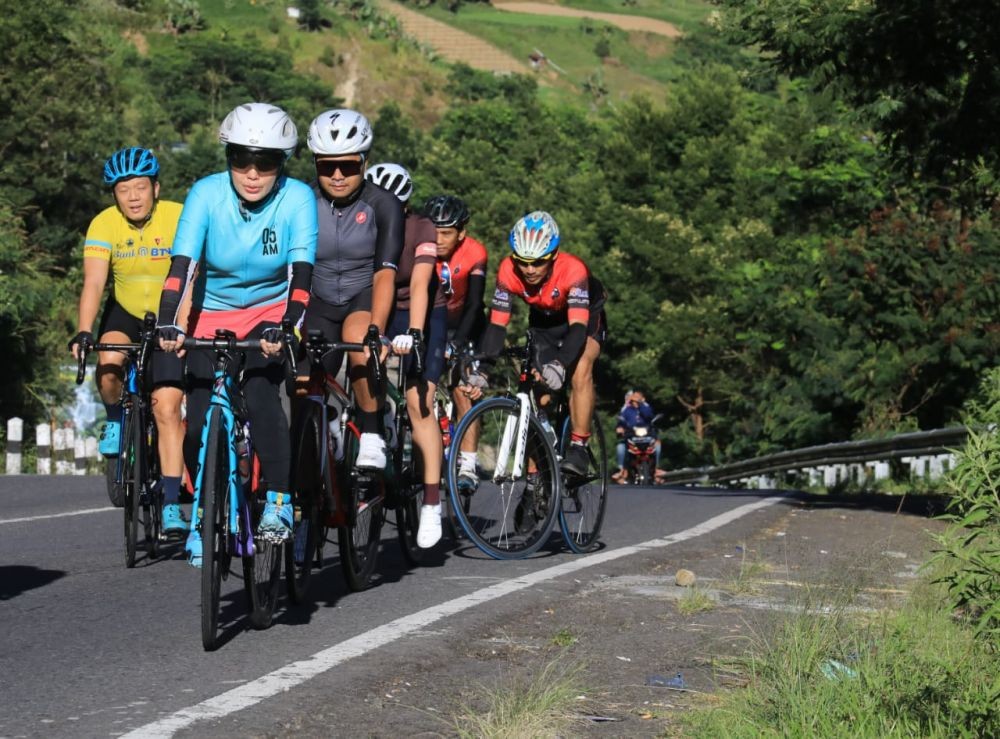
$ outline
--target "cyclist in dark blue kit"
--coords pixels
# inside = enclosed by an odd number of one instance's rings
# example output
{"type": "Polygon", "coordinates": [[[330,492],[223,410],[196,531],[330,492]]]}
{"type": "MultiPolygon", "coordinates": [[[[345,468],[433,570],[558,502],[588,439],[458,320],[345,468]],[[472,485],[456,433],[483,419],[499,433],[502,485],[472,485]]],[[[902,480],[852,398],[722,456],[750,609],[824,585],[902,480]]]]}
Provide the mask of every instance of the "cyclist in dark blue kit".
{"type": "MultiPolygon", "coordinates": [[[[297,147],[297,127],[283,110],[265,103],[238,105],[223,121],[219,137],[226,147],[227,171],[205,177],[194,184],[184,204],[175,240],[171,265],[160,301],[159,328],[162,349],[180,351],[185,333],[198,338],[212,338],[219,327],[234,331],[238,338],[260,339],[261,354],[247,353],[243,378],[254,442],[267,488],[267,503],[259,524],[260,533],[276,538],[288,538],[294,520],[289,487],[291,455],[287,420],[278,395],[284,378],[280,324],[285,320],[300,326],[307,306],[316,246],[317,226],[314,197],[307,184],[284,175],[285,163],[297,147]],[[187,290],[193,288],[193,301],[189,326],[177,325],[178,309],[187,290]]],[[[200,351],[187,358],[188,395],[185,452],[190,468],[194,467],[211,392],[214,368],[211,358],[200,351]]],[[[187,547],[193,564],[200,567],[202,547],[199,531],[190,531],[187,547]]]]}
{"type": "MultiPolygon", "coordinates": [[[[319,329],[330,342],[361,343],[373,325],[387,347],[386,328],[393,306],[396,272],[404,242],[404,208],[394,194],[364,180],[366,161],[373,142],[373,132],[367,118],[354,110],[338,109],[322,112],[310,125],[307,142],[314,158],[318,178],[313,191],[319,229],[311,297],[306,317],[307,330],[319,329]]],[[[366,353],[349,353],[349,376],[356,399],[360,434],[357,467],[382,470],[386,463],[385,442],[380,432],[379,410],[385,398],[375,398],[370,387],[366,353]]],[[[324,360],[326,372],[336,375],[342,357],[332,355],[324,360]]]]}

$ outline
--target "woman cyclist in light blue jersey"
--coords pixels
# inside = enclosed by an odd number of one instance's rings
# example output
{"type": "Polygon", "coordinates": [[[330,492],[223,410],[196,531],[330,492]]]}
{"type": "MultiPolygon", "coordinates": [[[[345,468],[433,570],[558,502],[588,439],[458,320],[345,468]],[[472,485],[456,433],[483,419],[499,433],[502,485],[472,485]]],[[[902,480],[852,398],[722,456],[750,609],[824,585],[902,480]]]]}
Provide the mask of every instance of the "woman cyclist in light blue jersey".
{"type": "MultiPolygon", "coordinates": [[[[212,338],[218,328],[230,329],[240,338],[260,339],[262,354],[247,354],[243,378],[253,436],[267,491],[267,503],[259,525],[260,532],[281,538],[289,537],[294,520],[289,485],[291,454],[287,420],[278,395],[284,378],[280,324],[286,320],[299,327],[307,306],[318,231],[315,200],[309,185],[284,175],[285,161],[295,152],[298,131],[289,116],[278,107],[260,102],[237,106],[220,126],[220,139],[226,146],[227,170],[196,181],[186,200],[177,230],[170,270],[163,289],[158,315],[162,348],[181,352],[185,333],[198,338],[212,338]],[[188,326],[177,325],[177,312],[186,291],[193,287],[193,299],[188,326]]],[[[193,471],[212,388],[213,362],[205,353],[193,353],[187,360],[188,399],[185,455],[193,471]]],[[[199,532],[190,531],[187,544],[192,564],[200,565],[202,545],[199,532]]]]}

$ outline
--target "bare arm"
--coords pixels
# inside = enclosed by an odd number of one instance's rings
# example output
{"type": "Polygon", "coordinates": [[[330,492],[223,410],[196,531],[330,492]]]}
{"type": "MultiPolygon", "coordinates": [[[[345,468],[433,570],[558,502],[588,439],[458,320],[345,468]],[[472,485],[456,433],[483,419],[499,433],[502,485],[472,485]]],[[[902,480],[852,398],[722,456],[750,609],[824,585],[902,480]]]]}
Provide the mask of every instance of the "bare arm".
{"type": "Polygon", "coordinates": [[[371,322],[378,327],[380,333],[384,334],[389,316],[392,310],[395,294],[395,269],[380,269],[374,273],[372,292],[372,299],[371,322]]]}
{"type": "Polygon", "coordinates": [[[410,307],[409,328],[423,331],[427,318],[429,303],[430,284],[435,272],[434,262],[429,263],[422,263],[414,265],[410,282],[410,307]]]}
{"type": "MultiPolygon", "coordinates": [[[[110,271],[110,262],[104,259],[90,257],[84,259],[84,282],[80,297],[78,309],[78,331],[92,332],[97,316],[110,271]]],[[[71,352],[76,356],[76,345],[71,346],[71,352]]]]}

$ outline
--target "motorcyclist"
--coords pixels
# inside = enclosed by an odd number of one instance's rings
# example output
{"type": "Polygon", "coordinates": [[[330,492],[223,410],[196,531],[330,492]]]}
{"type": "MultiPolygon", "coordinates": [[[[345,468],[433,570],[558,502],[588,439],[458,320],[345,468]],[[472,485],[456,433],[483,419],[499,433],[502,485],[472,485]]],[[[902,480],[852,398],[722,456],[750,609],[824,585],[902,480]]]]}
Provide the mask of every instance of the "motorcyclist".
{"type": "MultiPolygon", "coordinates": [[[[624,481],[626,477],[625,460],[627,445],[627,440],[637,426],[644,426],[648,428],[651,435],[656,435],[652,427],[655,417],[652,407],[646,400],[644,394],[640,391],[633,390],[626,394],[625,403],[617,417],[616,432],[618,439],[616,452],[619,471],[613,478],[618,482],[624,481]]],[[[661,446],[659,438],[655,442],[655,464],[658,469],[661,446]]]]}

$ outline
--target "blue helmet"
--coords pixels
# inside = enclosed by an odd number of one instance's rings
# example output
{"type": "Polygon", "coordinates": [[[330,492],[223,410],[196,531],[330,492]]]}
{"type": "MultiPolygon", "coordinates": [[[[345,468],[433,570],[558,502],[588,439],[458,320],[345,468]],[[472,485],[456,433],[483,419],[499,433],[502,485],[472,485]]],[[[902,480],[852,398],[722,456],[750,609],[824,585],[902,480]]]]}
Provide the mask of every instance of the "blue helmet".
{"type": "Polygon", "coordinates": [[[549,256],[555,253],[559,247],[560,237],[559,229],[555,221],[550,214],[544,211],[535,211],[518,220],[510,232],[509,241],[511,249],[517,257],[528,260],[541,259],[549,256]]]}
{"type": "Polygon", "coordinates": [[[115,152],[105,163],[103,171],[103,180],[105,185],[112,186],[120,181],[134,177],[146,176],[152,178],[156,178],[159,171],[159,164],[157,158],[150,150],[139,147],[128,147],[115,152]]]}

